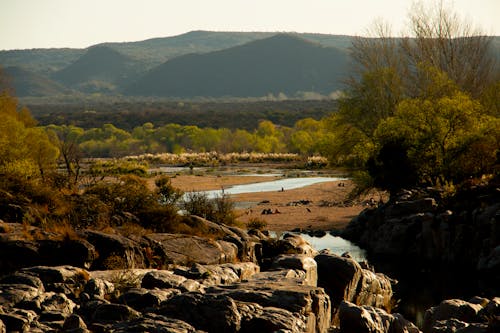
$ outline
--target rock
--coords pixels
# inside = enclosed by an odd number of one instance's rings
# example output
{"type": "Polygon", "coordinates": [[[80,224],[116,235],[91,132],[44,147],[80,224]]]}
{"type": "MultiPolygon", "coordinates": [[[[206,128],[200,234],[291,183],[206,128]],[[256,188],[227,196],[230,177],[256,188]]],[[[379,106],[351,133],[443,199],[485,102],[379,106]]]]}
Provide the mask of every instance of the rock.
{"type": "Polygon", "coordinates": [[[4,313],[0,313],[0,321],[2,321],[5,327],[7,332],[27,332],[30,325],[30,321],[26,318],[20,315],[16,314],[4,313]]]}
{"type": "Polygon", "coordinates": [[[339,256],[327,251],[323,251],[315,257],[318,267],[318,286],[323,287],[329,296],[332,302],[333,318],[339,306],[342,301],[347,301],[359,305],[365,305],[379,307],[390,311],[392,304],[392,280],[380,273],[375,273],[369,269],[363,269],[354,259],[344,256],[339,256]]]}
{"type": "Polygon", "coordinates": [[[430,331],[423,331],[426,333],[428,332],[433,333],[486,333],[493,332],[488,329],[488,324],[479,323],[475,323],[469,324],[456,319],[449,319],[447,320],[442,320],[436,321],[434,325],[430,331]]]}
{"type": "Polygon", "coordinates": [[[40,265],[45,265],[56,266],[67,265],[89,269],[98,256],[95,247],[85,239],[72,239],[56,240],[47,239],[39,241],[39,245],[40,265]]]}
{"type": "Polygon", "coordinates": [[[88,295],[91,298],[104,298],[105,296],[113,293],[115,289],[113,284],[106,280],[98,278],[91,278],[85,285],[84,289],[84,293],[88,295]]]}
{"type": "Polygon", "coordinates": [[[306,274],[305,283],[310,286],[317,286],[318,274],[317,269],[317,265],[316,261],[312,258],[308,256],[302,254],[296,255],[283,254],[274,258],[273,262],[271,265],[271,269],[279,270],[282,269],[298,269],[303,270],[306,274]]]}
{"type": "Polygon", "coordinates": [[[339,307],[339,319],[340,333],[408,333],[420,333],[420,330],[413,324],[405,319],[400,314],[391,315],[381,309],[368,306],[358,306],[350,302],[342,301],[339,307]]]}
{"type": "Polygon", "coordinates": [[[119,297],[118,302],[129,306],[136,310],[141,311],[150,308],[157,308],[164,302],[170,298],[181,293],[178,289],[158,289],[150,290],[142,288],[134,288],[126,291],[119,297]]]}
{"type": "Polygon", "coordinates": [[[409,201],[397,201],[386,210],[386,216],[389,218],[406,215],[411,215],[415,214],[420,213],[432,212],[436,210],[437,206],[435,199],[431,198],[426,198],[417,200],[409,201]]]}
{"type": "Polygon", "coordinates": [[[93,245],[99,254],[99,257],[93,262],[91,270],[108,269],[141,268],[146,268],[146,261],[141,247],[137,242],[117,234],[109,234],[93,230],[86,230],[83,234],[86,239],[93,245]]]}
{"type": "Polygon", "coordinates": [[[282,269],[283,270],[267,271],[258,273],[252,276],[244,282],[249,282],[256,283],[264,285],[268,283],[282,283],[300,285],[306,285],[306,272],[302,270],[282,269]]]}
{"type": "Polygon", "coordinates": [[[161,253],[157,252],[165,264],[172,264],[188,266],[193,263],[206,264],[217,264],[229,262],[233,262],[237,256],[238,250],[236,245],[230,243],[208,239],[200,237],[187,235],[175,234],[152,234],[147,236],[152,241],[154,241],[161,250],[161,253]]]}
{"type": "Polygon", "coordinates": [[[51,266],[70,265],[85,268],[89,268],[96,256],[96,251],[92,244],[83,239],[51,240],[47,239],[37,240],[21,240],[23,236],[19,235],[16,239],[13,234],[12,238],[5,238],[0,237],[0,253],[2,253],[0,260],[0,271],[4,273],[12,272],[22,268],[42,265],[51,266]]]}
{"type": "Polygon", "coordinates": [[[195,333],[197,332],[202,333],[189,324],[183,321],[151,313],[147,313],[139,318],[127,321],[115,323],[108,329],[115,333],[142,332],[154,332],[177,333],[195,333]]]}
{"type": "Polygon", "coordinates": [[[197,328],[211,332],[235,332],[239,331],[241,323],[241,316],[237,309],[236,303],[229,297],[220,296],[211,294],[206,295],[199,293],[185,293],[173,297],[159,310],[159,314],[169,317],[179,319],[188,322],[197,328]]]}
{"type": "Polygon", "coordinates": [[[44,291],[44,287],[42,281],[36,276],[19,272],[15,272],[15,273],[0,278],[0,284],[20,284],[27,285],[40,290],[42,292],[44,291]]]}
{"type": "Polygon", "coordinates": [[[17,305],[18,303],[32,300],[36,297],[41,295],[43,293],[40,289],[30,286],[22,284],[0,284],[0,306],[8,309],[13,307],[17,305]]]}
{"type": "Polygon", "coordinates": [[[446,300],[442,302],[437,306],[427,310],[424,317],[423,330],[425,332],[431,332],[433,327],[435,326],[438,321],[444,321],[450,319],[456,319],[459,321],[467,323],[474,322],[482,322],[479,313],[483,309],[481,305],[471,303],[458,299],[452,299],[450,300],[446,300]]]}
{"type": "Polygon", "coordinates": [[[97,307],[94,312],[92,316],[92,321],[100,323],[114,322],[125,321],[139,318],[141,315],[139,312],[126,305],[110,303],[111,304],[102,304],[97,307]]]}
{"type": "Polygon", "coordinates": [[[174,274],[170,271],[162,270],[158,270],[156,271],[152,271],[144,275],[142,279],[141,285],[143,288],[150,289],[156,288],[165,289],[173,288],[178,289],[182,291],[191,291],[200,290],[201,286],[200,286],[199,282],[189,279],[179,275],[174,274]]]}
{"type": "Polygon", "coordinates": [[[64,332],[76,332],[78,331],[84,333],[82,332],[88,331],[87,326],[81,317],[75,314],[71,314],[73,315],[68,316],[65,320],[62,328],[64,332]]]}
{"type": "Polygon", "coordinates": [[[244,333],[263,332],[315,332],[317,327],[312,327],[308,328],[305,322],[303,316],[295,315],[288,311],[283,309],[271,307],[263,307],[255,303],[249,303],[237,302],[238,309],[242,316],[240,332],[244,333]]]}
{"type": "Polygon", "coordinates": [[[313,257],[318,253],[304,238],[299,235],[289,233],[284,235],[282,239],[277,239],[273,238],[265,239],[261,241],[262,245],[262,257],[258,259],[262,270],[267,270],[271,264],[274,257],[283,254],[303,254],[307,256],[313,257]]]}
{"type": "Polygon", "coordinates": [[[0,333],[6,333],[6,327],[2,320],[0,320],[0,333]]]}
{"type": "Polygon", "coordinates": [[[242,263],[229,263],[217,265],[207,265],[193,264],[189,269],[183,268],[176,268],[174,271],[175,274],[183,276],[187,278],[194,279],[206,286],[221,284],[228,284],[237,282],[249,278],[260,271],[260,267],[252,262],[244,262],[242,263]]]}
{"type": "Polygon", "coordinates": [[[80,293],[89,278],[89,272],[84,269],[71,266],[57,266],[53,267],[45,266],[36,266],[34,267],[24,268],[20,270],[21,273],[31,275],[39,278],[42,282],[46,290],[49,291],[60,292],[68,295],[72,295],[76,299],[76,295],[80,293]]]}
{"type": "Polygon", "coordinates": [[[250,281],[226,286],[220,286],[207,288],[206,293],[186,293],[175,296],[167,301],[158,313],[166,316],[180,319],[190,323],[199,329],[217,332],[235,332],[245,327],[249,329],[260,322],[267,322],[271,325],[278,325],[288,311],[291,315],[287,321],[289,327],[312,327],[311,332],[326,332],[330,324],[330,302],[328,297],[322,289],[303,285],[295,285],[288,282],[260,283],[251,279],[250,281]],[[262,315],[268,307],[270,314],[262,315]],[[276,308],[282,309],[277,311],[271,310],[276,308]],[[271,315],[272,311],[276,315],[271,315]]]}
{"type": "Polygon", "coordinates": [[[43,295],[43,300],[41,303],[41,307],[42,311],[53,311],[57,312],[66,317],[73,313],[73,311],[77,306],[72,300],[67,298],[66,294],[50,292],[43,295]]]}

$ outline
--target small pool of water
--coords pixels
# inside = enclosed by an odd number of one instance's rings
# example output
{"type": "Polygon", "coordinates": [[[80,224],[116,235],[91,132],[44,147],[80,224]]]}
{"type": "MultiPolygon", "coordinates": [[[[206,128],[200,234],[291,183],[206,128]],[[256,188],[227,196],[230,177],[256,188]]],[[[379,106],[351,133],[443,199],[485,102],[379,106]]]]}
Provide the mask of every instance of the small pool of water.
{"type": "Polygon", "coordinates": [[[328,249],[337,255],[341,255],[348,251],[354,260],[358,261],[362,261],[366,260],[366,252],[362,249],[349,241],[342,238],[338,236],[334,236],[329,233],[322,237],[318,237],[312,236],[308,234],[303,233],[283,232],[278,233],[276,232],[270,232],[272,237],[282,237],[286,233],[290,233],[297,234],[304,238],[308,242],[310,243],[313,248],[319,251],[324,249],[328,249]]]}

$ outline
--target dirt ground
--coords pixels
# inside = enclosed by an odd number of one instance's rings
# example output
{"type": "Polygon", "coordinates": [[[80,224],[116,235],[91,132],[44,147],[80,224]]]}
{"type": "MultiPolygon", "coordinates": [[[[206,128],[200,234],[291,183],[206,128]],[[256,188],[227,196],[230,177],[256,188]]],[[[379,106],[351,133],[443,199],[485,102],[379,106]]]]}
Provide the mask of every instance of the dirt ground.
{"type": "MultiPolygon", "coordinates": [[[[291,230],[297,228],[317,230],[325,230],[340,229],[346,226],[350,220],[368,206],[371,197],[377,202],[384,194],[372,193],[353,202],[344,203],[349,193],[354,187],[350,180],[319,183],[298,189],[272,192],[264,192],[240,194],[230,196],[237,208],[238,220],[244,224],[253,219],[258,219],[267,222],[267,229],[278,231],[291,230]],[[263,214],[264,209],[272,214],[263,214]]],[[[172,179],[172,185],[185,191],[195,191],[214,190],[228,187],[233,185],[269,181],[279,179],[274,177],[250,176],[208,176],[180,175],[172,179]]]]}

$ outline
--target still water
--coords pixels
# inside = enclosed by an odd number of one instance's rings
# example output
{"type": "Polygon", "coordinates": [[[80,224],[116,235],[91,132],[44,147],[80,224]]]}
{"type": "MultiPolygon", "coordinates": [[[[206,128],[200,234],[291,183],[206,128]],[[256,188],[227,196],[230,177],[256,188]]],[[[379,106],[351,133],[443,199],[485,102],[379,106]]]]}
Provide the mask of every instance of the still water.
{"type": "MultiPolygon", "coordinates": [[[[304,233],[293,233],[299,235],[303,238],[310,243],[313,248],[319,251],[324,249],[328,249],[334,253],[334,254],[341,255],[347,252],[351,255],[351,257],[357,261],[362,261],[366,260],[366,252],[362,249],[349,241],[337,236],[334,236],[328,233],[324,236],[320,237],[312,236],[308,234],[304,233]]],[[[270,232],[272,237],[281,237],[287,232],[270,232]]]]}
{"type": "Polygon", "coordinates": [[[222,194],[237,194],[261,192],[269,192],[285,190],[290,190],[300,188],[311,185],[324,182],[329,182],[342,180],[346,180],[346,178],[332,177],[305,177],[301,178],[288,178],[265,182],[248,184],[238,185],[222,189],[210,191],[205,191],[209,198],[213,198],[222,194]]]}

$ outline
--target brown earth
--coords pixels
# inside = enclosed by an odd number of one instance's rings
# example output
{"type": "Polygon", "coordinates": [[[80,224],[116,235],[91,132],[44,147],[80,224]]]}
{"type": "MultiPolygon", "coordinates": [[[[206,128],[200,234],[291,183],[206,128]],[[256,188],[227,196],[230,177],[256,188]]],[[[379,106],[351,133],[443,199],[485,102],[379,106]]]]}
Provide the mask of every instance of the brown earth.
{"type": "MultiPolygon", "coordinates": [[[[386,199],[383,193],[371,193],[357,200],[347,201],[348,195],[354,187],[353,183],[348,180],[319,183],[298,189],[272,192],[264,192],[240,194],[230,196],[237,208],[238,221],[245,224],[253,219],[265,221],[269,230],[282,231],[291,230],[296,228],[316,230],[328,230],[344,228],[350,220],[368,206],[371,197],[375,200],[386,199]],[[265,210],[271,211],[273,214],[261,214],[265,210]]],[[[214,190],[228,187],[232,185],[276,180],[280,177],[246,176],[220,176],[206,175],[202,176],[186,175],[179,175],[171,179],[172,185],[184,191],[195,191],[214,190]]]]}

